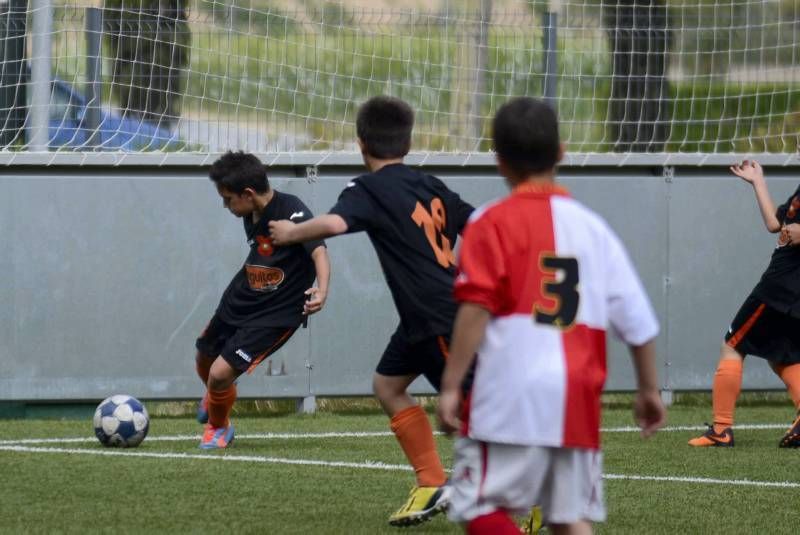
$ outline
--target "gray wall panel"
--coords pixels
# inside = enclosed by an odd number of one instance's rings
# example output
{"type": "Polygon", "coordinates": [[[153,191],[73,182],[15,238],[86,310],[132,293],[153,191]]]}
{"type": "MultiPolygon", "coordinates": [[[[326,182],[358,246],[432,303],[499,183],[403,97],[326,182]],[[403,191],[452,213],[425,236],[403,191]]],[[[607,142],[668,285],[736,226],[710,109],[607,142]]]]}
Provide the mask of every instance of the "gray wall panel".
{"type": "MultiPolygon", "coordinates": [[[[708,389],[715,369],[723,336],[739,307],[757,282],[768,263],[776,242],[776,235],[766,232],[751,186],[730,174],[687,173],[677,177],[671,187],[669,261],[671,278],[669,320],[670,327],[669,346],[669,380],[678,389],[708,389]]],[[[774,375],[762,359],[752,358],[747,360],[743,386],[747,388],[782,388],[782,383],[774,375]]],[[[797,187],[797,177],[778,170],[768,172],[768,185],[776,205],[782,203],[797,187]]]]}
{"type": "MultiPolygon", "coordinates": [[[[193,367],[194,340],[212,314],[223,290],[244,259],[246,248],[241,222],[224,210],[203,169],[104,169],[8,171],[0,179],[0,300],[0,400],[96,399],[120,391],[146,398],[191,398],[202,392],[193,367]]],[[[663,382],[674,389],[709,389],[723,331],[767,264],[775,238],[764,231],[751,188],[722,169],[680,170],[669,180],[648,169],[563,168],[560,180],[581,200],[605,217],[627,245],[663,326],[658,344],[663,382]]],[[[242,397],[285,397],[370,394],[373,370],[398,320],[375,255],[365,234],[329,239],[333,270],[328,306],[270,360],[238,383],[242,397]]],[[[300,196],[317,214],[326,212],[358,167],[322,167],[317,182],[306,181],[304,168],[282,167],[269,171],[274,187],[300,196]]],[[[470,202],[481,205],[508,192],[491,167],[463,167],[431,169],[470,202]]],[[[616,341],[609,342],[609,390],[633,389],[634,375],[626,349],[616,341]]],[[[777,388],[781,386],[760,359],[751,359],[744,379],[747,388],[777,388]]],[[[785,172],[769,170],[769,185],[777,202],[794,190],[797,178],[785,172]]],[[[431,392],[426,382],[419,381],[414,391],[431,392]]]]}
{"type": "MultiPolygon", "coordinates": [[[[599,170],[594,172],[583,172],[576,176],[570,176],[569,171],[562,173],[561,180],[572,192],[573,196],[601,215],[617,233],[628,250],[661,324],[661,333],[657,345],[659,362],[664,365],[668,349],[667,327],[665,323],[667,300],[665,285],[667,252],[664,246],[667,240],[667,202],[668,190],[666,181],[649,173],[633,173],[629,170],[599,170]]],[[[607,388],[613,390],[635,390],[635,376],[627,347],[611,334],[608,345],[608,373],[607,388]]]]}
{"type": "MultiPolygon", "coordinates": [[[[389,339],[399,321],[375,253],[365,232],[327,240],[333,268],[329,299],[324,311],[311,319],[313,335],[311,357],[314,367],[312,373],[312,391],[319,395],[329,394],[348,395],[371,393],[372,374],[389,339]]],[[[326,176],[317,183],[317,213],[324,213],[335,204],[338,195],[352,175],[326,176]]]]}

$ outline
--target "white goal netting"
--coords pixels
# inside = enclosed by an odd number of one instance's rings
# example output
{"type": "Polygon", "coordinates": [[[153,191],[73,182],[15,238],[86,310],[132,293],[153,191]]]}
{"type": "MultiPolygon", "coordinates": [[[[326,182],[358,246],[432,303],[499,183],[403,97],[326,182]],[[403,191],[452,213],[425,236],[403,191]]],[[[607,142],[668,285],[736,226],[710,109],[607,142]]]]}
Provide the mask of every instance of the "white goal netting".
{"type": "Polygon", "coordinates": [[[354,151],[354,117],[359,103],[376,94],[390,94],[407,100],[416,111],[415,152],[470,154],[490,151],[490,118],[500,103],[516,95],[548,97],[558,109],[564,139],[571,153],[642,154],[795,153],[800,121],[800,0],[677,1],[543,0],[316,1],[307,0],[0,0],[0,152],[103,152],[216,153],[231,149],[265,153],[315,151],[321,154],[354,151]]]}

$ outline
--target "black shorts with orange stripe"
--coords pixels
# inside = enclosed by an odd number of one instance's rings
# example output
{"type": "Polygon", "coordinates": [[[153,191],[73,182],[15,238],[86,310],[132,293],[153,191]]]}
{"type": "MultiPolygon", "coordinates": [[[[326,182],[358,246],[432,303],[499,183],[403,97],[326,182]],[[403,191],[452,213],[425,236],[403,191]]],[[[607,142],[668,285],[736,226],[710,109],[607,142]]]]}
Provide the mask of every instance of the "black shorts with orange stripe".
{"type": "Polygon", "coordinates": [[[221,356],[235,369],[241,373],[250,373],[265,359],[281,348],[292,335],[298,327],[239,327],[231,325],[223,321],[215,314],[206,328],[196,342],[196,347],[199,352],[209,356],[221,356]]]}
{"type": "Polygon", "coordinates": [[[726,344],[744,356],[749,355],[761,357],[773,363],[783,365],[800,363],[800,320],[789,315],[779,312],[751,294],[745,301],[737,313],[725,337],[726,344]]]}
{"type": "Polygon", "coordinates": [[[424,375],[434,388],[439,391],[449,343],[449,335],[444,335],[429,337],[417,342],[411,343],[399,327],[392,337],[381,358],[376,370],[379,374],[389,376],[424,375]]]}
{"type": "MultiPolygon", "coordinates": [[[[438,392],[441,386],[441,381],[449,349],[450,335],[441,335],[429,337],[417,342],[411,343],[399,327],[392,337],[376,369],[377,374],[389,376],[423,375],[438,392]]],[[[471,388],[474,376],[474,362],[468,372],[462,384],[462,391],[466,395],[471,388]]]]}

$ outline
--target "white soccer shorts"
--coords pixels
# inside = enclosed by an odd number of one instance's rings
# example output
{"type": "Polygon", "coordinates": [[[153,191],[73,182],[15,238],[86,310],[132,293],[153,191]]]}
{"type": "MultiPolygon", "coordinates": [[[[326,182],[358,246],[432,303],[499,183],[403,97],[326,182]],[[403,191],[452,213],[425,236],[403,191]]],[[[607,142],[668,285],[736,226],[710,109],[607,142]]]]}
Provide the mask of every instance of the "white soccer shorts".
{"type": "Polygon", "coordinates": [[[455,462],[451,483],[453,490],[448,515],[453,522],[465,522],[501,509],[516,515],[527,515],[533,505],[541,505],[544,522],[562,524],[584,521],[601,522],[605,520],[606,514],[603,498],[602,471],[602,452],[594,450],[513,445],[481,442],[461,437],[456,443],[455,462]]]}

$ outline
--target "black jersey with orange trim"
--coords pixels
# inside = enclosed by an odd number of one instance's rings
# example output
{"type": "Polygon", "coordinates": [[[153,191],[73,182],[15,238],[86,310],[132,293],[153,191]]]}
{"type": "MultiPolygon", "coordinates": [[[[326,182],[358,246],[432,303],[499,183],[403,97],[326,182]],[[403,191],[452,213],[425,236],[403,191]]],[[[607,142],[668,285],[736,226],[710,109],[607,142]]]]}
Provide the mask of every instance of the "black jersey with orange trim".
{"type": "Polygon", "coordinates": [[[314,216],[302,201],[293,195],[274,190],[274,195],[255,224],[250,217],[244,217],[244,228],[250,250],[242,268],[234,277],[222,296],[217,313],[224,322],[238,327],[294,327],[301,323],[306,290],[311,287],[316,277],[316,270],[310,255],[313,250],[325,242],[315,241],[282,247],[273,246],[267,223],[271,220],[289,219],[294,222],[302,222],[314,216]]]}
{"type": "MultiPolygon", "coordinates": [[[[780,312],[800,319],[800,244],[789,245],[783,234],[779,234],[778,243],[772,255],[770,263],[753,291],[753,295],[780,312]]],[[[793,223],[800,223],[800,185],[793,195],[783,204],[776,209],[776,216],[781,225],[787,225],[793,223]]]]}
{"type": "Polygon", "coordinates": [[[341,216],[348,225],[348,233],[366,231],[375,249],[401,320],[400,328],[411,344],[432,336],[450,334],[457,306],[453,297],[453,285],[455,274],[454,248],[458,234],[462,231],[473,208],[437,178],[401,164],[392,164],[384,167],[376,172],[360,176],[348,183],[330,213],[341,216]]]}

